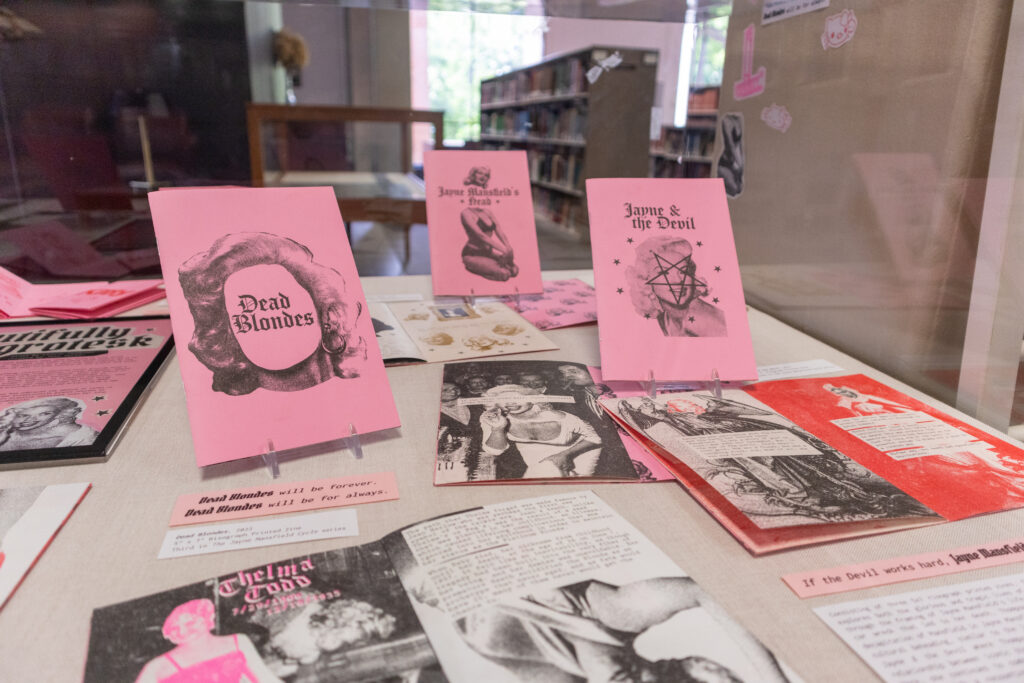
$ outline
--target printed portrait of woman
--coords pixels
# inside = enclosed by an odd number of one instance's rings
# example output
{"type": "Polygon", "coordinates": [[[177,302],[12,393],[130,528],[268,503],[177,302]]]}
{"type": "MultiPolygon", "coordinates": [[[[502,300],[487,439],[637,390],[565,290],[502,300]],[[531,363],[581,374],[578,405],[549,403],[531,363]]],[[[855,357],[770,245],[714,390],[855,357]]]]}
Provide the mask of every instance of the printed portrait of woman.
{"type": "Polygon", "coordinates": [[[12,451],[92,445],[98,435],[97,431],[78,422],[85,406],[82,400],[65,397],[48,397],[22,402],[0,412],[0,451],[12,451]]]}
{"type": "Polygon", "coordinates": [[[724,311],[703,299],[709,295],[708,283],[698,277],[697,266],[693,259],[693,247],[687,240],[670,236],[648,238],[637,246],[635,263],[627,269],[626,278],[632,305],[637,313],[647,319],[656,319],[664,336],[727,337],[724,311]]]}
{"type": "Polygon", "coordinates": [[[145,664],[135,683],[183,683],[195,681],[217,681],[223,683],[282,683],[263,662],[251,640],[245,634],[225,635],[214,635],[212,631],[215,625],[215,607],[210,599],[196,599],[180,604],[171,611],[162,627],[162,635],[176,647],[145,664]]]}
{"type": "Polygon", "coordinates": [[[589,476],[595,474],[603,442],[594,427],[573,414],[552,408],[550,404],[532,400],[530,389],[517,385],[499,385],[487,390],[486,396],[495,398],[497,402],[481,415],[480,423],[483,428],[483,449],[485,453],[496,456],[502,454],[515,443],[527,467],[522,478],[589,476]]]}
{"type": "Polygon", "coordinates": [[[366,356],[366,343],[356,326],[363,312],[361,303],[346,297],[346,284],[338,271],[315,262],[310,249],[290,239],[267,233],[237,233],[220,237],[205,251],[188,258],[179,269],[179,279],[196,327],[187,347],[201,363],[213,372],[212,389],[230,395],[244,395],[261,388],[273,391],[301,391],[333,378],[357,378],[366,356]]]}
{"type": "Polygon", "coordinates": [[[507,237],[490,211],[480,207],[468,207],[461,212],[460,219],[468,240],[462,250],[462,261],[467,271],[493,281],[506,281],[517,276],[520,271],[514,260],[514,251],[507,237]]]}

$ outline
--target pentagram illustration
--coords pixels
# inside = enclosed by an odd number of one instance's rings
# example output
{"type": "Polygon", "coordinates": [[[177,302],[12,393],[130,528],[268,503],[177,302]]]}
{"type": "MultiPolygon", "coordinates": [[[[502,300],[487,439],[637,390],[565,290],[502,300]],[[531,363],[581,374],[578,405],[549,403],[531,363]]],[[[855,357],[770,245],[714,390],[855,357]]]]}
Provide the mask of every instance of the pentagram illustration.
{"type": "Polygon", "coordinates": [[[708,284],[695,276],[696,267],[692,260],[692,255],[687,255],[674,262],[669,261],[656,253],[652,252],[656,262],[657,270],[652,277],[645,282],[660,299],[671,300],[679,306],[699,292],[706,290],[708,284]],[[670,296],[665,296],[666,290],[670,296]]]}

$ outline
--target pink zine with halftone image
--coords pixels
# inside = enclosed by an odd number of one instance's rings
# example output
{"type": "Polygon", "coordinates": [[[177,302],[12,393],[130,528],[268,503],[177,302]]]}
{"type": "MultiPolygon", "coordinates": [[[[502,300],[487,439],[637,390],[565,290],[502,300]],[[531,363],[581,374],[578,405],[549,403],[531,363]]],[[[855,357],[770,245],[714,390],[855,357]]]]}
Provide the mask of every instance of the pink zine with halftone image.
{"type": "Polygon", "coordinates": [[[436,151],[426,151],[424,160],[433,290],[434,295],[505,295],[542,293],[540,263],[526,155],[524,151],[436,151]]]}

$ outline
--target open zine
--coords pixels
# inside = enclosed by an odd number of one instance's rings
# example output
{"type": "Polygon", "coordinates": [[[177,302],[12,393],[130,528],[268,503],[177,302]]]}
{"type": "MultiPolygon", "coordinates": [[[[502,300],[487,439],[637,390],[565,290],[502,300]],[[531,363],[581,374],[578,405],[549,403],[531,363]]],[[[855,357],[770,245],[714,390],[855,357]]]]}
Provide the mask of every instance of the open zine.
{"type": "Polygon", "coordinates": [[[714,675],[716,680],[787,681],[786,669],[755,637],[735,621],[661,551],[593,493],[581,492],[484,506],[411,525],[373,543],[274,562],[93,611],[84,681],[109,683],[158,680],[176,676],[205,681],[243,673],[251,680],[308,683],[315,681],[391,681],[402,680],[505,683],[538,681],[677,681],[714,675]]]}
{"type": "Polygon", "coordinates": [[[597,381],[586,365],[567,361],[499,360],[444,365],[434,480],[435,485],[483,483],[532,483],[548,481],[591,483],[604,480],[654,481],[672,478],[649,452],[633,443],[631,448],[624,442],[619,428],[600,406],[598,398],[613,395],[608,386],[597,381]]]}
{"type": "Polygon", "coordinates": [[[426,205],[429,229],[432,282],[434,295],[487,295],[540,293],[542,289],[541,270],[526,153],[522,151],[472,151],[434,150],[424,154],[424,172],[427,196],[426,205]]]}
{"type": "Polygon", "coordinates": [[[602,399],[605,409],[665,462],[696,499],[751,551],[757,553],[920,525],[1024,506],[1024,451],[863,375],[780,380],[724,390],[720,398],[703,391],[624,399],[602,399]]]}
{"type": "Polygon", "coordinates": [[[597,318],[597,307],[595,289],[589,285],[577,279],[544,281],[542,294],[534,294],[522,295],[517,298],[505,297],[503,301],[510,306],[518,306],[517,312],[541,330],[559,328],[595,322],[597,318]]]}
{"type": "Polygon", "coordinates": [[[709,381],[715,372],[722,381],[757,379],[757,374],[736,252],[722,179],[602,179],[586,180],[598,311],[601,366],[607,380],[647,380],[651,375],[658,381],[709,381]]]}
{"type": "Polygon", "coordinates": [[[107,458],[173,347],[170,321],[166,317],[105,319],[88,322],[45,322],[0,324],[0,467],[18,467],[98,461],[107,458]]]}
{"type": "Polygon", "coordinates": [[[156,192],[149,195],[175,336],[182,342],[179,359],[187,400],[197,463],[201,466],[258,455],[270,449],[293,449],[397,426],[399,420],[335,196],[329,187],[312,188],[230,188],[156,192]]]}
{"type": "Polygon", "coordinates": [[[0,489],[0,608],[4,605],[91,487],[87,482],[46,486],[11,488],[0,489]]]}
{"type": "Polygon", "coordinates": [[[64,319],[90,319],[112,316],[165,297],[161,279],[64,283],[60,284],[32,284],[0,266],[0,319],[39,316],[46,316],[64,319]]]}
{"type": "Polygon", "coordinates": [[[519,314],[496,301],[469,303],[462,301],[370,302],[369,310],[374,330],[385,364],[430,362],[442,362],[490,356],[557,349],[555,345],[519,314]]]}

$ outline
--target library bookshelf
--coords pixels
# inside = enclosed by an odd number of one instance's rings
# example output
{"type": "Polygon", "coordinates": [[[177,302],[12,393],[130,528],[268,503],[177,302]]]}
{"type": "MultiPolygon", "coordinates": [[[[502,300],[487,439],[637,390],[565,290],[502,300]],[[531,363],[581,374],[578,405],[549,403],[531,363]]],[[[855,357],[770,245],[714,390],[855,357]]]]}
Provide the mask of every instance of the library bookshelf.
{"type": "Polygon", "coordinates": [[[578,237],[582,241],[590,241],[584,182],[590,177],[647,177],[649,170],[648,152],[651,109],[653,105],[658,52],[650,49],[595,46],[552,56],[540,62],[481,82],[481,148],[498,150],[519,149],[527,152],[535,211],[540,228],[549,225],[578,237]]]}

